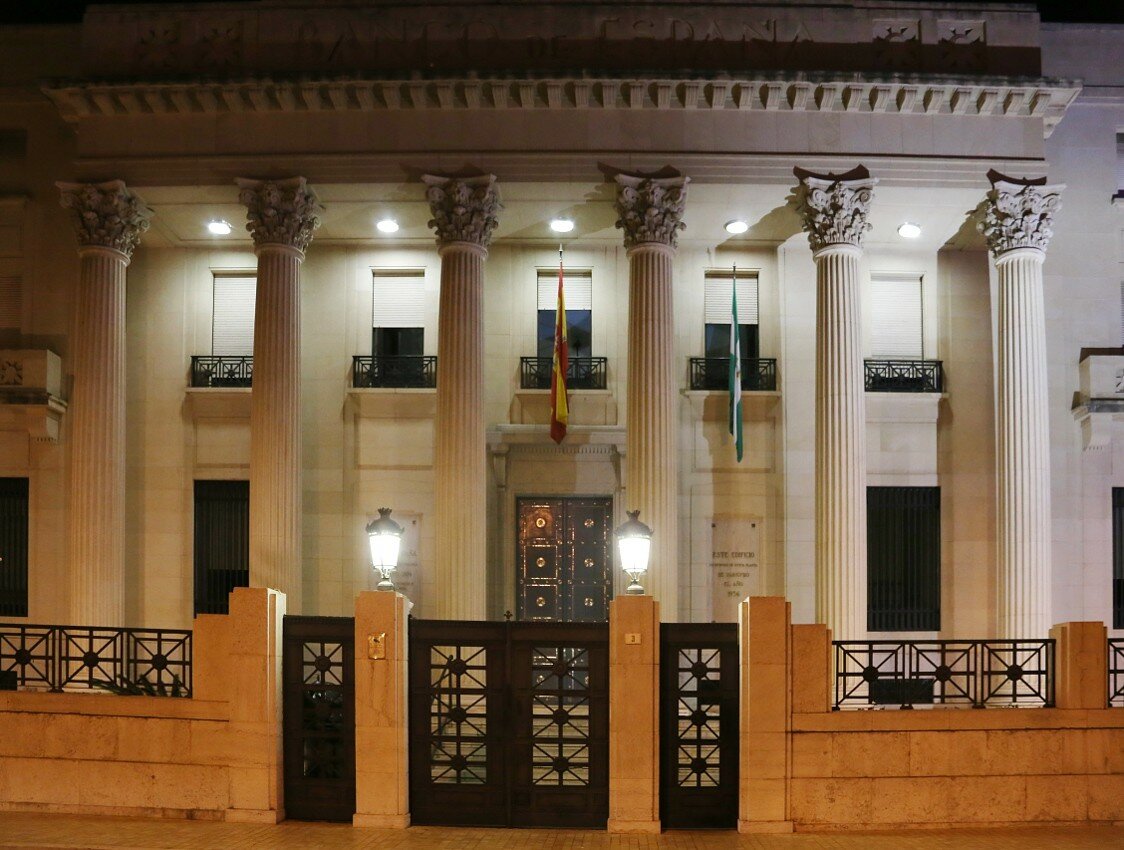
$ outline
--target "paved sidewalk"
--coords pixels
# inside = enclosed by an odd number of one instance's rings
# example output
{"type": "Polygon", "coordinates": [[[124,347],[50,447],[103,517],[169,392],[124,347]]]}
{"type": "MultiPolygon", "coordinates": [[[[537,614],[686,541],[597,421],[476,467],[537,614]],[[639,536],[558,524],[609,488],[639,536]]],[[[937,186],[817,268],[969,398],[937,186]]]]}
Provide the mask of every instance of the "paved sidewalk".
{"type": "Polygon", "coordinates": [[[608,850],[947,850],[1121,850],[1124,846],[1124,827],[1107,827],[878,833],[804,834],[781,836],[741,836],[731,832],[672,832],[657,836],[612,836],[596,831],[472,829],[417,827],[402,831],[354,829],[346,825],[287,822],[274,826],[233,824],[201,821],[157,820],[40,814],[0,813],[0,850],[32,848],[167,850],[239,850],[243,848],[382,850],[608,850]]]}

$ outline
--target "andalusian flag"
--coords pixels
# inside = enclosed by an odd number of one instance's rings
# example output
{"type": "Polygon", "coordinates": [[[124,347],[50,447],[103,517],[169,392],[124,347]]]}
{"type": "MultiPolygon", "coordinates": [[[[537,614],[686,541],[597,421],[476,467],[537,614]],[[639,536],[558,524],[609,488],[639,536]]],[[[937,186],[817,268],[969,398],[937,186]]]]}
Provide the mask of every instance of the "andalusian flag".
{"type": "Polygon", "coordinates": [[[566,377],[568,369],[568,354],[567,325],[564,299],[562,249],[560,245],[559,252],[559,272],[557,305],[551,383],[551,414],[550,431],[551,437],[556,443],[560,443],[566,435],[568,422],[568,407],[566,377]]]}
{"type": "Polygon", "coordinates": [[[742,371],[736,289],[736,266],[733,267],[732,308],[730,336],[729,389],[730,394],[729,431],[735,439],[737,461],[741,462],[743,455],[743,434],[741,393],[742,371]]]}

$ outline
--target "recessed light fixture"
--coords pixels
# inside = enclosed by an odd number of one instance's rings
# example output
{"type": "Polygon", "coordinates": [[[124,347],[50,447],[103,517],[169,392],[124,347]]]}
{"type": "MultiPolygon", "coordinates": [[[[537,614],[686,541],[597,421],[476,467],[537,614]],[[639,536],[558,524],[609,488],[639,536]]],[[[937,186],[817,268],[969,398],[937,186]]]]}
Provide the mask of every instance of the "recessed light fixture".
{"type": "Polygon", "coordinates": [[[738,235],[745,233],[749,228],[748,223],[739,219],[726,222],[725,229],[729,234],[738,235]]]}
{"type": "Polygon", "coordinates": [[[232,227],[230,223],[224,220],[211,220],[206,225],[209,232],[214,235],[229,235],[232,231],[232,227]]]}
{"type": "Polygon", "coordinates": [[[551,220],[550,225],[551,230],[557,233],[566,233],[571,232],[575,226],[574,220],[567,218],[557,218],[551,220]]]}
{"type": "Polygon", "coordinates": [[[898,226],[897,231],[898,235],[904,238],[913,239],[918,238],[921,234],[921,227],[917,224],[910,222],[905,222],[898,226]]]}
{"type": "Polygon", "coordinates": [[[392,218],[387,217],[378,221],[376,225],[377,229],[382,233],[387,234],[391,234],[396,232],[400,229],[397,221],[392,218]]]}

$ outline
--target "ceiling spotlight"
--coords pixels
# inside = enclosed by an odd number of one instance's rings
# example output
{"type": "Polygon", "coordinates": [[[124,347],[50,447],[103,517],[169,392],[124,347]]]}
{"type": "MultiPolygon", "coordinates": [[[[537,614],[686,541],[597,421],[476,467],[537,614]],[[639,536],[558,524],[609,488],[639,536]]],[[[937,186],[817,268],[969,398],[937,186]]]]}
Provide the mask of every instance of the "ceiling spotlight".
{"type": "Polygon", "coordinates": [[[230,223],[224,220],[211,220],[206,225],[209,232],[214,235],[229,235],[232,231],[232,227],[230,223]]]}
{"type": "Polygon", "coordinates": [[[913,239],[918,238],[921,234],[921,227],[915,223],[905,222],[898,227],[897,231],[898,235],[904,238],[913,239]]]}
{"type": "Polygon", "coordinates": [[[739,235],[745,233],[749,228],[748,224],[743,220],[732,220],[725,223],[725,230],[732,235],[739,235]]]}
{"type": "Polygon", "coordinates": [[[566,233],[571,232],[575,226],[574,220],[567,218],[557,218],[551,220],[550,225],[551,230],[557,233],[566,233]]]}
{"type": "Polygon", "coordinates": [[[398,223],[392,218],[387,217],[382,219],[377,222],[376,227],[381,233],[390,234],[397,232],[400,229],[398,223]]]}

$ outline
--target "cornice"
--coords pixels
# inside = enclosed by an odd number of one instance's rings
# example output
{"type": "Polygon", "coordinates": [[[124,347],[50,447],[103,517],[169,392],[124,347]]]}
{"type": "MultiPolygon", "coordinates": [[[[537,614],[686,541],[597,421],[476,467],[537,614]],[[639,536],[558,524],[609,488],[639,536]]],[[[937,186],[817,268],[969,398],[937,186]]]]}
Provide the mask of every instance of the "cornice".
{"type": "Polygon", "coordinates": [[[847,75],[792,74],[784,77],[679,79],[664,77],[595,78],[573,77],[540,78],[352,79],[311,80],[251,79],[224,82],[209,80],[53,83],[42,88],[68,122],[78,122],[84,118],[169,114],[293,113],[399,110],[617,110],[712,110],[988,116],[1041,119],[1047,138],[1082,90],[1078,82],[1043,78],[937,77],[925,79],[847,75]]]}

